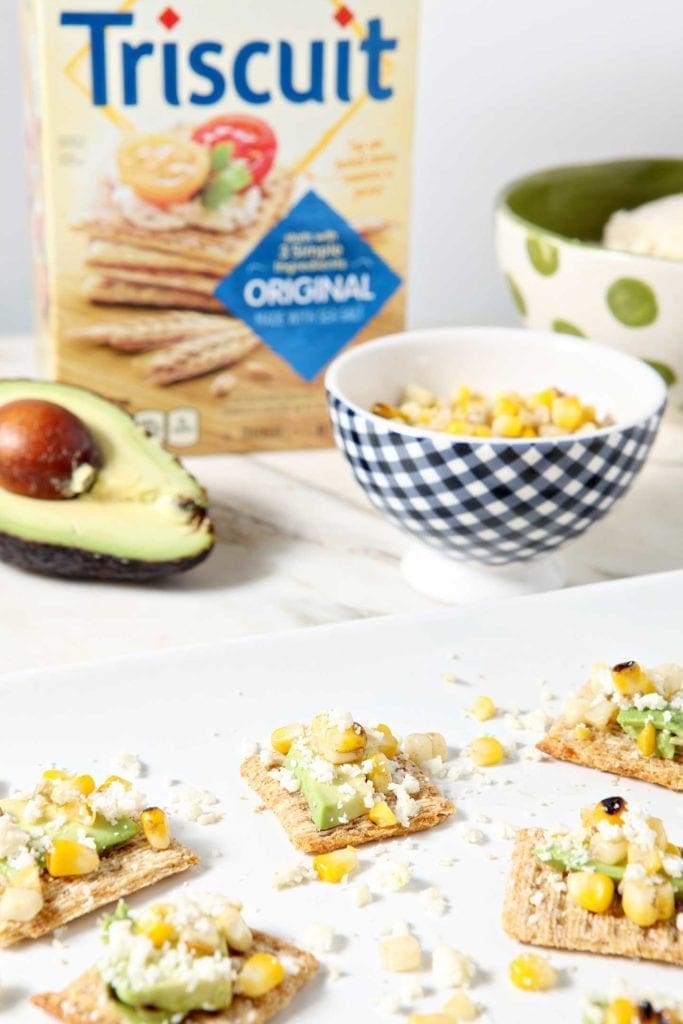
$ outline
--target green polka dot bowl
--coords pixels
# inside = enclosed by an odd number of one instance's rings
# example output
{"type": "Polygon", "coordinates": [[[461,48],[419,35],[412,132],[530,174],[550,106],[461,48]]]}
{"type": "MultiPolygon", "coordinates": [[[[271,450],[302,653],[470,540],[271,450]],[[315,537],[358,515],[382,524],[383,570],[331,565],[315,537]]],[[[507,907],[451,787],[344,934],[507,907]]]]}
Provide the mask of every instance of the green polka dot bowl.
{"type": "Polygon", "coordinates": [[[594,339],[646,360],[662,376],[669,390],[669,416],[683,418],[683,261],[616,251],[601,245],[604,227],[614,211],[629,210],[656,199],[683,192],[683,159],[633,159],[555,168],[521,178],[505,188],[498,201],[496,216],[496,250],[512,300],[526,327],[594,339]]]}

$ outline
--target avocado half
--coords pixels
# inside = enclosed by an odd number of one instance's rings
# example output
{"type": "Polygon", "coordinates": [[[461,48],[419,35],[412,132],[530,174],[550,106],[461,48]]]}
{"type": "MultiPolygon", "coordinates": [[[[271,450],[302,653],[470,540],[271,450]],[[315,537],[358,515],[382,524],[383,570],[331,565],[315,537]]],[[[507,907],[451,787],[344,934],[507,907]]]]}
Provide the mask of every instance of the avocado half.
{"type": "Polygon", "coordinates": [[[214,544],[213,526],[207,512],[207,493],[176,459],[156,442],[122,409],[92,391],[57,383],[28,380],[0,380],[0,407],[10,401],[32,398],[41,399],[60,405],[79,417],[90,431],[102,455],[102,464],[92,489],[70,500],[45,500],[13,494],[0,486],[0,559],[27,570],[52,576],[109,581],[141,581],[159,579],[194,567],[208,556],[214,544]]]}

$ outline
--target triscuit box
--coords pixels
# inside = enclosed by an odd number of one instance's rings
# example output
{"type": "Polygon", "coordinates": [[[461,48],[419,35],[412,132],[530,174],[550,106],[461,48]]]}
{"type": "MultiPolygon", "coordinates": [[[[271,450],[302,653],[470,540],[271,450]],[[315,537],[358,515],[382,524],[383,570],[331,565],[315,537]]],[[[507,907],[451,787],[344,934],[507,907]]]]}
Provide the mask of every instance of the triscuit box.
{"type": "Polygon", "coordinates": [[[125,405],[146,428],[181,452],[210,452],[326,445],[330,435],[321,380],[325,366],[342,347],[398,330],[404,324],[418,0],[248,0],[24,0],[27,88],[30,102],[29,157],[34,189],[34,224],[41,345],[44,371],[62,381],[89,387],[125,405]]]}

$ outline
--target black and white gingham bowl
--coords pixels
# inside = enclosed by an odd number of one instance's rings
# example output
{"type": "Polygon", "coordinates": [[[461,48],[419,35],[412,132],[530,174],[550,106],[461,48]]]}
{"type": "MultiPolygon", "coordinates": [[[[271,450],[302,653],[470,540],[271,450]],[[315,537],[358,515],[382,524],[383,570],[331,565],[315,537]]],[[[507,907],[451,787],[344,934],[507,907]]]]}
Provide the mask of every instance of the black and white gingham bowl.
{"type": "Polygon", "coordinates": [[[330,365],[325,381],[335,440],[372,503],[409,534],[449,556],[495,567],[537,558],[578,536],[603,516],[628,489],[644,463],[656,435],[666,402],[666,391],[660,376],[642,361],[602,345],[557,334],[512,328],[460,328],[414,331],[387,337],[347,351],[330,365]],[[405,384],[418,383],[443,396],[462,383],[487,393],[512,389],[526,393],[554,385],[596,405],[600,414],[611,413],[617,423],[591,434],[545,439],[502,439],[460,438],[382,419],[368,412],[374,401],[396,402],[405,384]]]}

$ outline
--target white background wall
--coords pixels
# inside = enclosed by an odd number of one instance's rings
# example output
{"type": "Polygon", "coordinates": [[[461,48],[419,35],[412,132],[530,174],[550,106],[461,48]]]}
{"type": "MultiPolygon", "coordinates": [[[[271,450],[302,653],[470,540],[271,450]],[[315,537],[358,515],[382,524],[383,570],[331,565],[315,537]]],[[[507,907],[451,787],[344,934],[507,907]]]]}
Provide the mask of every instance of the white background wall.
{"type": "MultiPolygon", "coordinates": [[[[472,322],[511,319],[511,307],[496,270],[491,239],[491,213],[494,196],[504,181],[539,166],[617,155],[683,155],[683,0],[423,0],[422,60],[418,110],[413,265],[411,288],[412,320],[417,323],[472,322]]],[[[16,9],[19,0],[0,0],[0,332],[28,328],[31,316],[29,265],[20,111],[21,99],[16,9]]]]}

